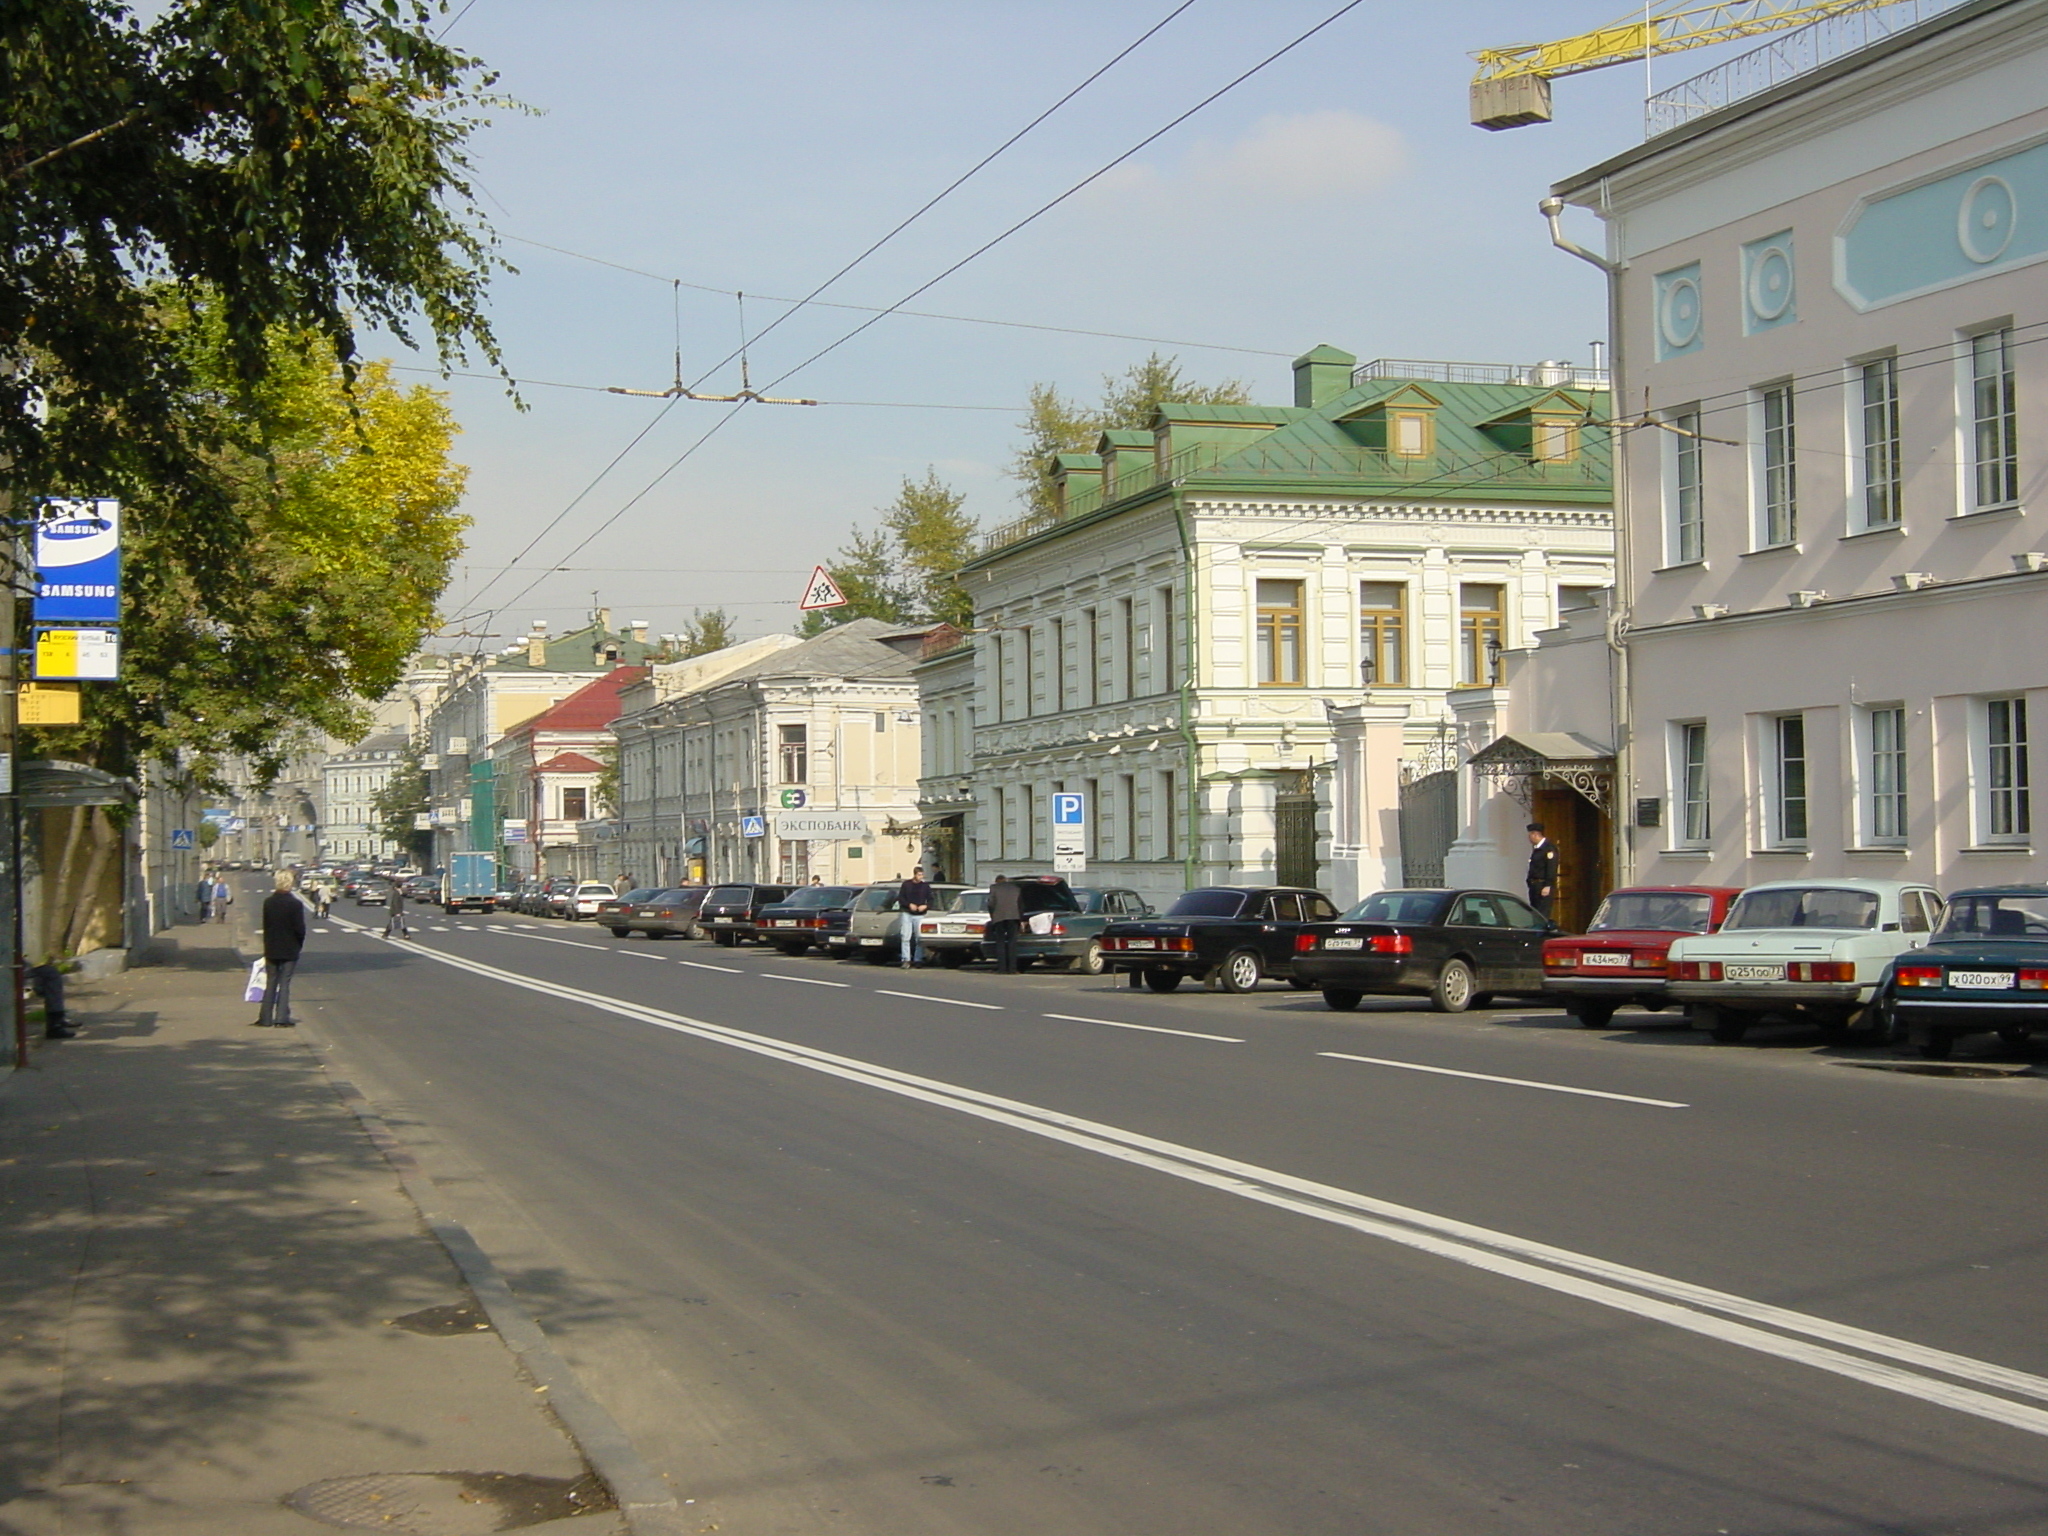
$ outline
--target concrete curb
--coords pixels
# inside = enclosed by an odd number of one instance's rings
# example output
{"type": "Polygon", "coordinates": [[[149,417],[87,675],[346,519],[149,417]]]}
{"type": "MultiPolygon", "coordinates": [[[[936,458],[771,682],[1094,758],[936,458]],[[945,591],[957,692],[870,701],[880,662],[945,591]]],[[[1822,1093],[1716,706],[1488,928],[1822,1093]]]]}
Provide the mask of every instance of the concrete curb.
{"type": "MultiPolygon", "coordinates": [[[[516,1297],[488,1254],[459,1220],[437,1209],[440,1193],[423,1166],[356,1085],[340,1074],[332,1047],[302,1032],[300,1040],[318,1062],[332,1088],[395,1173],[431,1234],[439,1241],[504,1342],[542,1390],[550,1407],[591,1468],[612,1491],[630,1536],[682,1536],[686,1529],[677,1495],[641,1455],[615,1419],[589,1392],[516,1297]]],[[[237,953],[254,962],[247,944],[237,944],[237,953]]]]}

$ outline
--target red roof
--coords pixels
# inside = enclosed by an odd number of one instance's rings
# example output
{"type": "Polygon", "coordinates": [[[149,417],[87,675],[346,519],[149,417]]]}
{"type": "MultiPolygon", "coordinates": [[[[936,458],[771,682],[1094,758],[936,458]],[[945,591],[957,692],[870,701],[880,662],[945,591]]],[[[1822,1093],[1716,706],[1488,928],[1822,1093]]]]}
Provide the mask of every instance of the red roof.
{"type": "Polygon", "coordinates": [[[538,715],[516,727],[508,735],[530,734],[544,730],[591,730],[604,728],[620,716],[619,695],[625,688],[647,676],[652,669],[646,666],[621,666],[589,683],[538,715]]]}
{"type": "Polygon", "coordinates": [[[535,772],[594,773],[604,771],[604,765],[583,754],[572,752],[565,752],[557,755],[538,766],[535,772]]]}

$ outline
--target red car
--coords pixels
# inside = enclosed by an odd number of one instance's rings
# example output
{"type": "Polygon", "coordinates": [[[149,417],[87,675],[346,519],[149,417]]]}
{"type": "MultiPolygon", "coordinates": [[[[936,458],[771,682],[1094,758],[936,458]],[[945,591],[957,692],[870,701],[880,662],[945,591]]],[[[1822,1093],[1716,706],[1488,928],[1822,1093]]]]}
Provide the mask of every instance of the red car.
{"type": "Polygon", "coordinates": [[[1639,886],[1614,890],[1603,901],[1586,933],[1548,939],[1543,946],[1543,991],[1557,997],[1583,1028],[1605,1028],[1616,1009],[1631,1002],[1655,1011],[1667,1006],[1667,955],[1671,944],[1681,937],[1718,931],[1739,888],[1696,886],[1639,886]]]}

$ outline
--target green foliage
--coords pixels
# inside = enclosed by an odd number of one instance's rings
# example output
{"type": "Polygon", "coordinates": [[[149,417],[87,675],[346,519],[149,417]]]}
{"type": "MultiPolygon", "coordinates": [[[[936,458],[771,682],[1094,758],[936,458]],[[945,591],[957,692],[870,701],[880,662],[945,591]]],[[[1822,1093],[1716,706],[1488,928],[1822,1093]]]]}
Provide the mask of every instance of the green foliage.
{"type": "Polygon", "coordinates": [[[929,469],[922,482],[904,478],[895,501],[881,509],[881,526],[869,531],[857,527],[826,568],[849,601],[845,606],[806,614],[797,631],[808,638],[858,618],[871,617],[898,624],[950,622],[964,628],[971,623],[972,603],[953,577],[974,554],[977,526],[963,508],[964,498],[929,469]]]}
{"type": "Polygon", "coordinates": [[[201,850],[210,849],[218,842],[221,835],[220,828],[217,822],[203,820],[196,830],[196,840],[201,850]]]}
{"type": "Polygon", "coordinates": [[[593,788],[591,812],[593,816],[615,816],[620,803],[620,746],[615,738],[598,745],[593,752],[594,759],[600,763],[601,769],[593,788]]]}
{"type": "Polygon", "coordinates": [[[682,643],[678,658],[686,659],[723,649],[735,643],[735,617],[718,608],[708,610],[696,609],[684,623],[680,634],[682,643]]]}
{"type": "Polygon", "coordinates": [[[375,825],[382,836],[404,849],[417,860],[431,860],[433,841],[432,831],[415,828],[414,816],[429,809],[429,782],[422,755],[417,746],[409,744],[400,756],[384,786],[373,799],[371,809],[375,825]]]}
{"type": "Polygon", "coordinates": [[[1211,386],[1197,383],[1184,376],[1177,359],[1154,353],[1119,376],[1104,375],[1102,399],[1092,410],[1064,397],[1053,384],[1034,384],[1023,426],[1025,439],[1012,460],[1011,475],[1021,482],[1020,496],[1032,521],[1050,521],[1054,515],[1050,460],[1061,452],[1092,452],[1104,430],[1146,430],[1161,403],[1242,404],[1251,400],[1246,384],[1232,379],[1211,386]]]}

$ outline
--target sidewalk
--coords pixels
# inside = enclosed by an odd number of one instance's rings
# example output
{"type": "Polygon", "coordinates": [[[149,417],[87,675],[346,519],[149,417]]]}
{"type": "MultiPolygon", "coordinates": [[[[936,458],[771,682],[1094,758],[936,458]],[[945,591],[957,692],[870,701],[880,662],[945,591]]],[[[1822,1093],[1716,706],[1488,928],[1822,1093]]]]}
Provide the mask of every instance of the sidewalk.
{"type": "Polygon", "coordinates": [[[464,1253],[476,1294],[451,1259],[468,1235],[421,1218],[422,1180],[365,1106],[323,1069],[315,1029],[255,1030],[241,992],[248,962],[227,940],[246,926],[177,928],[161,942],[164,961],[76,990],[71,1011],[80,1039],[40,1044],[32,1066],[0,1082],[0,1339],[0,1536],[298,1536],[333,1527],[457,1535],[520,1527],[619,1536],[629,1525],[547,1404],[582,1397],[574,1381],[533,1363],[553,1360],[542,1338],[494,1290],[487,1260],[464,1253]]]}

